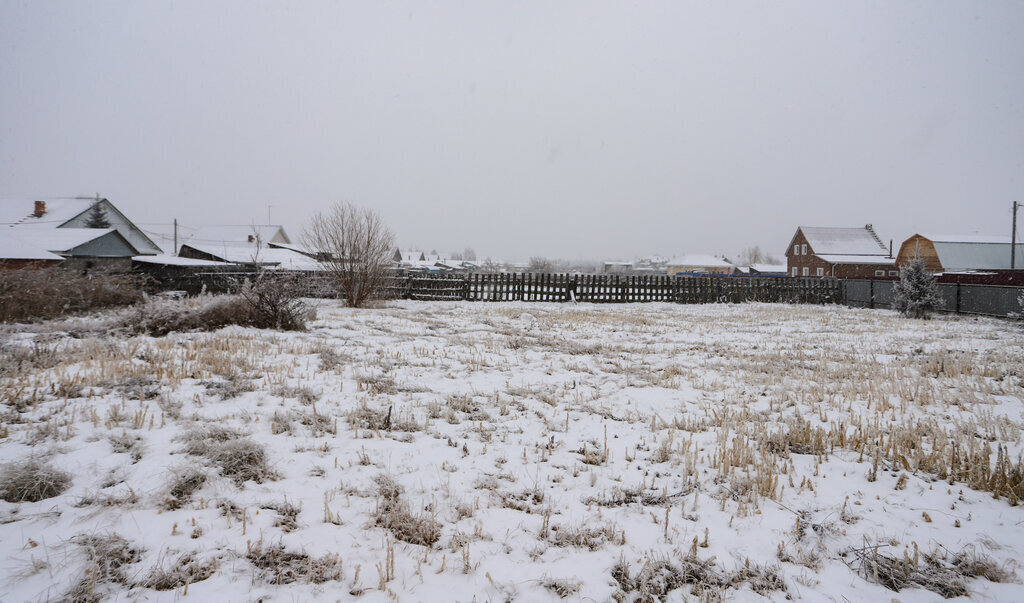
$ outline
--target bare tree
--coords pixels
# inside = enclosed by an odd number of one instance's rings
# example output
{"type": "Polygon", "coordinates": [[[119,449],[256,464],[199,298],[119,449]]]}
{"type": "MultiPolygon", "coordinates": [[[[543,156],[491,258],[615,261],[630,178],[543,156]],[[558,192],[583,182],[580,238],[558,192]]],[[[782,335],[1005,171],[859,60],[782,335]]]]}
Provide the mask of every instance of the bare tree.
{"type": "Polygon", "coordinates": [[[375,297],[384,284],[391,266],[394,235],[376,211],[346,202],[333,205],[329,210],[315,214],[303,233],[303,242],[309,250],[315,252],[334,281],[350,307],[360,307],[367,301],[375,297]]]}
{"type": "Polygon", "coordinates": [[[748,266],[759,263],[763,263],[765,261],[765,257],[759,246],[755,246],[745,248],[742,250],[737,258],[737,266],[748,266]]]}
{"type": "Polygon", "coordinates": [[[538,256],[530,257],[529,264],[529,272],[538,273],[550,273],[554,271],[554,263],[548,258],[538,256]]]}
{"type": "Polygon", "coordinates": [[[462,259],[466,261],[470,261],[474,262],[478,259],[475,250],[470,247],[466,247],[462,253],[462,259]]]}
{"type": "Polygon", "coordinates": [[[499,273],[502,267],[499,262],[488,257],[481,263],[481,271],[485,273],[499,273]]]}

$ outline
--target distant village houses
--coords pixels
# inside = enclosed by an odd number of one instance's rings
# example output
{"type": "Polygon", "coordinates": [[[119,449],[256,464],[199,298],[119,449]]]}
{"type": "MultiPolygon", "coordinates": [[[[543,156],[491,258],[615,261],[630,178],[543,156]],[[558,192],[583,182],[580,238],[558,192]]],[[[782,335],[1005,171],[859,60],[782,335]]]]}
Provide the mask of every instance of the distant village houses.
{"type": "Polygon", "coordinates": [[[694,254],[677,257],[668,261],[666,271],[669,276],[712,276],[719,275],[723,276],[732,275],[735,269],[734,265],[726,259],[710,255],[700,254],[694,254]]]}

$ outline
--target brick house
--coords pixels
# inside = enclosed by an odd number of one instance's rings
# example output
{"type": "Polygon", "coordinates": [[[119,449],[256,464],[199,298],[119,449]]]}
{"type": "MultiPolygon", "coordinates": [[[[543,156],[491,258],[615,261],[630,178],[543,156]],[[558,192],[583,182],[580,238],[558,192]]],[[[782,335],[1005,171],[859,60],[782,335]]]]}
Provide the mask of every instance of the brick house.
{"type": "Polygon", "coordinates": [[[791,277],[880,278],[898,276],[894,258],[873,229],[871,224],[861,228],[798,227],[786,251],[787,263],[787,275],[791,277]]]}

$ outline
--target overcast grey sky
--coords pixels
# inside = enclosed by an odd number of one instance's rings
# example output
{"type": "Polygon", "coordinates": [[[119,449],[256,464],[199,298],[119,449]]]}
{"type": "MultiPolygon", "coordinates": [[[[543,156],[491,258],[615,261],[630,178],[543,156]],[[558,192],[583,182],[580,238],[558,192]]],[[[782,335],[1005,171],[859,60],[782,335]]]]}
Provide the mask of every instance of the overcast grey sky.
{"type": "Polygon", "coordinates": [[[797,225],[858,226],[872,222],[881,237],[899,241],[916,232],[1009,234],[1011,202],[1024,197],[1024,2],[439,2],[65,2],[0,0],[0,198],[23,198],[101,193],[139,222],[264,223],[268,212],[295,237],[311,213],[341,199],[377,208],[405,246],[445,252],[473,246],[482,257],[632,258],[644,254],[733,253],[755,243],[780,256],[797,225]]]}

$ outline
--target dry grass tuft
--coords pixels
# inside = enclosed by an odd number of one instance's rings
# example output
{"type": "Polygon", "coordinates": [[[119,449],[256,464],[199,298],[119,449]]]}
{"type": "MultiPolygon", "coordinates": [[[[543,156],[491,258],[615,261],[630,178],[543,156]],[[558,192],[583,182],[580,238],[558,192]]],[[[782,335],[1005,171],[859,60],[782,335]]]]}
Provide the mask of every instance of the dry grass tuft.
{"type": "Polygon", "coordinates": [[[127,566],[138,562],[141,558],[142,549],[136,547],[122,537],[116,534],[102,536],[88,535],[79,535],[71,540],[86,554],[86,566],[83,576],[64,597],[65,601],[78,603],[97,602],[105,598],[104,585],[115,584],[131,586],[125,571],[127,566]]]}
{"type": "MultiPolygon", "coordinates": [[[[897,592],[907,587],[921,587],[938,594],[945,598],[968,596],[969,592],[963,579],[965,575],[955,566],[935,555],[924,555],[922,560],[905,556],[901,559],[884,554],[878,550],[886,545],[875,545],[847,551],[844,555],[853,555],[855,571],[867,580],[897,592]]],[[[964,569],[974,569],[969,564],[964,569]]]]}
{"type": "Polygon", "coordinates": [[[164,508],[170,510],[177,509],[191,501],[192,494],[204,485],[207,479],[205,472],[193,465],[184,465],[173,471],[167,494],[163,503],[164,508]]]}
{"type": "Polygon", "coordinates": [[[280,544],[265,547],[259,542],[249,548],[246,558],[257,568],[265,581],[272,584],[288,584],[296,582],[320,583],[341,580],[343,576],[341,560],[337,555],[329,554],[319,558],[314,558],[304,553],[296,553],[288,551],[280,544]]]}
{"type": "Polygon", "coordinates": [[[264,504],[261,508],[275,511],[278,515],[273,526],[277,527],[281,527],[284,532],[290,532],[294,530],[298,527],[298,518],[301,508],[292,504],[286,500],[280,503],[264,504]]]}
{"type": "Polygon", "coordinates": [[[205,580],[213,575],[218,570],[218,564],[216,560],[204,564],[191,553],[184,553],[173,561],[170,566],[159,565],[153,568],[147,577],[140,582],[140,586],[160,591],[172,590],[205,580]]]}
{"type": "Polygon", "coordinates": [[[571,527],[563,526],[551,526],[551,541],[555,546],[566,547],[580,547],[594,551],[599,549],[607,542],[616,541],[617,534],[613,525],[607,525],[598,527],[575,526],[571,527]]]}
{"type": "Polygon", "coordinates": [[[567,579],[557,579],[546,576],[539,580],[539,584],[546,589],[552,591],[560,598],[566,598],[577,593],[579,591],[582,584],[580,581],[571,581],[567,579]]]}
{"type": "Polygon", "coordinates": [[[242,436],[240,432],[217,426],[203,426],[187,432],[180,438],[186,442],[185,453],[206,458],[220,468],[223,475],[230,478],[239,486],[250,480],[260,483],[264,481],[277,479],[277,473],[269,467],[265,446],[242,436]]]}
{"type": "Polygon", "coordinates": [[[410,511],[406,502],[401,499],[404,489],[389,476],[382,474],[375,479],[380,500],[375,518],[375,525],[389,530],[396,539],[413,544],[431,547],[440,539],[442,525],[430,515],[422,514],[414,514],[410,511]]]}
{"type": "Polygon", "coordinates": [[[65,491],[72,483],[71,475],[67,472],[55,468],[41,459],[32,457],[7,464],[0,468],[0,498],[9,502],[35,502],[54,497],[65,491]]]}

